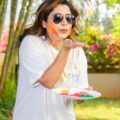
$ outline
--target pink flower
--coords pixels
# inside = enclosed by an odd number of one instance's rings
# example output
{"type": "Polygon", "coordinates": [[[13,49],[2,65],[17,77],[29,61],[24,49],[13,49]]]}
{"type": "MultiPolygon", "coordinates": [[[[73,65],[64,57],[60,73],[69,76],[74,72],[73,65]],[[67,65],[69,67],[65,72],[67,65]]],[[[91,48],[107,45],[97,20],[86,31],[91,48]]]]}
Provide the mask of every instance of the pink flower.
{"type": "Polygon", "coordinates": [[[0,45],[0,53],[2,53],[6,51],[6,46],[1,44],[0,45]]]}
{"type": "Polygon", "coordinates": [[[0,40],[0,53],[1,53],[6,51],[6,48],[8,44],[8,38],[9,32],[6,28],[3,32],[2,36],[0,40]]]}
{"type": "Polygon", "coordinates": [[[108,52],[107,52],[109,56],[115,55],[117,51],[117,50],[113,45],[109,45],[108,48],[108,52]]]}
{"type": "Polygon", "coordinates": [[[91,49],[94,53],[100,46],[100,45],[96,43],[92,45],[91,49]]]}

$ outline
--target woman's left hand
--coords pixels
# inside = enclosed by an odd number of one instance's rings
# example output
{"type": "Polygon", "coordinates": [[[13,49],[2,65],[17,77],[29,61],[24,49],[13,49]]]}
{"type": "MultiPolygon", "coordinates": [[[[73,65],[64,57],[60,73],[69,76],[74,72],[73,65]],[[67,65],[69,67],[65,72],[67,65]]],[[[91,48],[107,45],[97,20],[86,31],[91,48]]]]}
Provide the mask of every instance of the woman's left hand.
{"type": "Polygon", "coordinates": [[[85,102],[85,100],[76,100],[75,102],[76,104],[80,104],[85,102]]]}
{"type": "Polygon", "coordinates": [[[88,90],[93,90],[93,87],[89,85],[88,88],[88,90]]]}
{"type": "MultiPolygon", "coordinates": [[[[78,104],[84,103],[86,100],[76,100],[75,103],[78,104]]],[[[87,89],[89,90],[93,90],[93,87],[89,85],[87,89]]]]}

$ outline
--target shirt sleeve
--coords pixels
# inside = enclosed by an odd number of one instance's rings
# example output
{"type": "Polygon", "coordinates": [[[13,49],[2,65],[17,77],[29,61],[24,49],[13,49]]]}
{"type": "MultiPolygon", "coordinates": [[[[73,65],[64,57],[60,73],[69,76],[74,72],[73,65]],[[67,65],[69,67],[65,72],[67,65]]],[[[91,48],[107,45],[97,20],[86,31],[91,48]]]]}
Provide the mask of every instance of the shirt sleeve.
{"type": "Polygon", "coordinates": [[[24,38],[21,44],[20,50],[19,52],[19,56],[20,64],[24,71],[25,76],[29,82],[31,84],[29,85],[35,86],[39,84],[37,81],[38,81],[48,67],[48,61],[45,54],[45,50],[43,46],[44,45],[40,43],[40,41],[41,39],[36,38],[38,37],[32,36],[28,36],[24,38]]]}
{"type": "Polygon", "coordinates": [[[82,48],[79,48],[78,57],[78,63],[79,75],[78,82],[79,80],[79,85],[83,88],[88,88],[89,84],[88,86],[88,76],[87,65],[87,61],[86,56],[82,48]]]}

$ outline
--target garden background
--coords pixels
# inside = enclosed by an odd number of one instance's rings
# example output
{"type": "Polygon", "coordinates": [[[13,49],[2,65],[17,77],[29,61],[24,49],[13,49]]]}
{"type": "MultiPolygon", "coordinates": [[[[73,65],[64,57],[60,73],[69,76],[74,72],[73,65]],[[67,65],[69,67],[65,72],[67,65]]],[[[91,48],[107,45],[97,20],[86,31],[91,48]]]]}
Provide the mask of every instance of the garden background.
{"type": "MultiPolygon", "coordinates": [[[[88,43],[88,47],[85,51],[88,61],[89,82],[92,85],[94,89],[99,91],[102,93],[102,97],[98,99],[89,100],[79,105],[75,104],[75,111],[77,115],[77,120],[120,120],[120,90],[119,86],[120,82],[120,0],[69,0],[75,5],[78,10],[80,14],[78,26],[78,34],[75,34],[77,40],[88,43]]],[[[19,36],[23,31],[24,27],[33,22],[35,14],[33,14],[38,6],[43,0],[1,0],[0,3],[0,120],[8,120],[10,119],[15,100],[18,72],[19,65],[18,62],[18,52],[17,41],[19,36]]]]}

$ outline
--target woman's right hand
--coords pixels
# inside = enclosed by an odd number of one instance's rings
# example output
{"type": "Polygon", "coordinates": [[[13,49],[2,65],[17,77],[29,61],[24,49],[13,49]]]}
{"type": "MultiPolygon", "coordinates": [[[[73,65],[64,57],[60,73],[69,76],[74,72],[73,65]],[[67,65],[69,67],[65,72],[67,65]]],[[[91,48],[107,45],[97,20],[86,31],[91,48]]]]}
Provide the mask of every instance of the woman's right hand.
{"type": "Polygon", "coordinates": [[[81,47],[85,47],[89,46],[85,43],[81,42],[74,42],[74,41],[69,39],[65,39],[64,42],[64,43],[63,47],[68,50],[73,49],[71,48],[81,47]]]}

